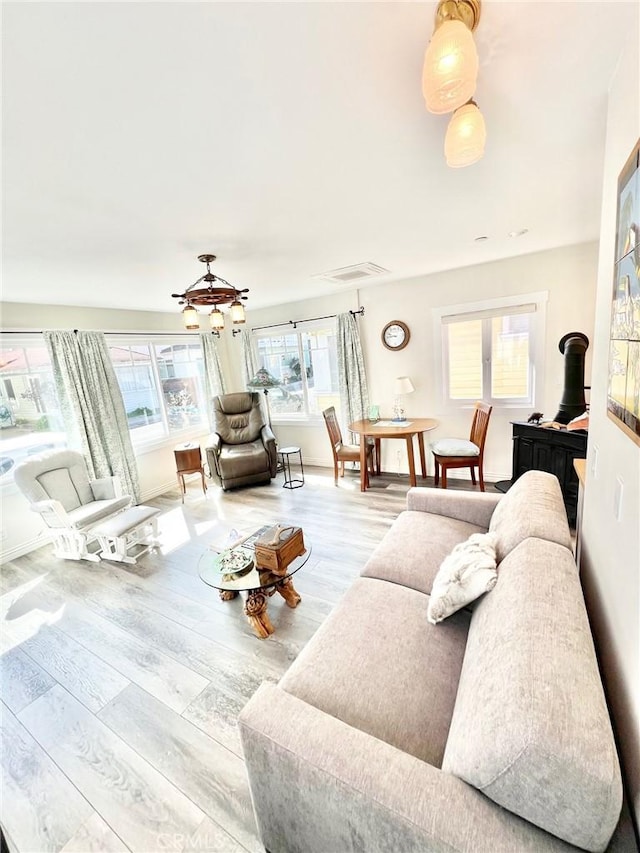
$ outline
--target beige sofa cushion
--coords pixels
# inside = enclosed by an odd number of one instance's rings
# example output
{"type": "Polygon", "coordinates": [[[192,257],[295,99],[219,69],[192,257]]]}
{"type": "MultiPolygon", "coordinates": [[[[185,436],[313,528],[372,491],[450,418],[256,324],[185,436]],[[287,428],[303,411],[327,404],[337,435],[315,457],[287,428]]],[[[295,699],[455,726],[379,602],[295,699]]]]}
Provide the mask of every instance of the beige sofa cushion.
{"type": "Polygon", "coordinates": [[[383,540],[371,556],[361,573],[362,577],[371,577],[393,582],[427,594],[431,592],[433,581],[442,562],[457,544],[466,540],[472,533],[485,533],[486,529],[465,521],[421,511],[406,510],[399,515],[383,540]]]}
{"type": "Polygon", "coordinates": [[[433,626],[426,622],[428,596],[399,585],[369,578],[358,578],[279,683],[280,688],[340,720],[437,767],[441,763],[454,704],[470,616],[465,610],[456,613],[441,625],[433,626]]]}
{"type": "Polygon", "coordinates": [[[562,494],[558,480],[554,475],[540,471],[531,470],[522,475],[511,487],[498,503],[491,518],[489,530],[497,534],[497,556],[499,562],[526,538],[535,537],[548,540],[570,548],[571,538],[562,494]]]}
{"type": "Polygon", "coordinates": [[[442,769],[467,781],[500,805],[574,845],[592,851],[603,851],[616,825],[621,807],[622,792],[620,770],[576,567],[570,552],[560,545],[539,539],[527,539],[515,548],[499,566],[498,581],[493,590],[478,603],[472,618],[452,722],[442,769]]]}

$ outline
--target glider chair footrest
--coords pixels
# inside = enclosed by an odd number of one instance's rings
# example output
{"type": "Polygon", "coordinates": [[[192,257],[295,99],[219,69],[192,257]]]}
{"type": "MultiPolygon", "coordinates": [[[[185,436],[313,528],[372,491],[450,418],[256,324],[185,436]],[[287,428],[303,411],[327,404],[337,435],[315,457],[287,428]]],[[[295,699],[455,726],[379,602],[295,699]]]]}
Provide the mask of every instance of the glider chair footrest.
{"type": "Polygon", "coordinates": [[[153,545],[157,544],[157,518],[160,512],[157,508],[140,505],[125,510],[104,522],[97,525],[90,530],[91,534],[97,538],[101,546],[100,557],[109,560],[135,564],[138,557],[147,552],[153,545]]]}

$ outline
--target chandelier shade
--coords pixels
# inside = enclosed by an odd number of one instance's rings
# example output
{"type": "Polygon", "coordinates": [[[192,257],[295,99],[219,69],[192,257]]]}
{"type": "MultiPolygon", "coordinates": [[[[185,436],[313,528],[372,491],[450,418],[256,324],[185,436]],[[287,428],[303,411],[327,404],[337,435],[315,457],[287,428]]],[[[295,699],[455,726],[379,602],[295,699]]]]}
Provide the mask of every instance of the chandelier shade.
{"type": "Polygon", "coordinates": [[[209,315],[209,319],[210,325],[212,329],[219,329],[224,328],[224,316],[218,307],[214,307],[209,315]]]}
{"type": "Polygon", "coordinates": [[[437,28],[426,50],[422,79],[423,93],[427,109],[434,114],[444,114],[453,111],[468,101],[473,95],[476,89],[479,64],[478,55],[471,30],[460,20],[447,20],[437,28]]]}
{"type": "Polygon", "coordinates": [[[246,320],[244,308],[240,301],[236,300],[230,304],[230,313],[233,324],[243,324],[246,320]]]}
{"type": "Polygon", "coordinates": [[[484,119],[475,102],[471,101],[455,111],[450,121],[446,132],[444,148],[447,165],[453,168],[458,168],[470,165],[480,160],[484,153],[486,138],[486,129],[484,119]]]}
{"type": "Polygon", "coordinates": [[[207,265],[207,272],[181,294],[172,294],[172,298],[177,298],[180,305],[186,305],[182,312],[185,328],[189,330],[199,329],[199,325],[197,307],[213,306],[209,319],[211,327],[216,331],[224,327],[224,316],[219,307],[229,305],[232,324],[240,324],[245,322],[245,311],[242,302],[247,299],[248,288],[238,289],[225,280],[211,273],[210,264],[216,259],[216,255],[208,254],[198,255],[198,260],[207,265]]]}
{"type": "Polygon", "coordinates": [[[188,303],[182,311],[183,321],[186,330],[194,330],[199,329],[198,313],[196,309],[188,303]]]}

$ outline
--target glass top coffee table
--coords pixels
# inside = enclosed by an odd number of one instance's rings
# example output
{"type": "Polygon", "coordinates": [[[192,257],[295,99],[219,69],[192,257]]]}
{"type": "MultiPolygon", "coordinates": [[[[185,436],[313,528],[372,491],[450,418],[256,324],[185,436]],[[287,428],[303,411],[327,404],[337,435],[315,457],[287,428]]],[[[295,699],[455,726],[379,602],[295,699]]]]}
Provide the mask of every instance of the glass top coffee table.
{"type": "Polygon", "coordinates": [[[233,548],[219,552],[208,548],[201,556],[198,567],[200,578],[207,584],[219,590],[221,600],[231,600],[241,593],[244,600],[244,611],[250,625],[256,635],[262,639],[272,634],[275,630],[268,616],[267,607],[267,599],[277,592],[282,596],[289,607],[294,608],[300,603],[301,597],[295,589],[291,579],[294,574],[305,565],[311,555],[312,549],[310,544],[305,541],[305,551],[288,565],[282,575],[255,566],[252,542],[267,528],[261,528],[242,542],[235,544],[233,548]]]}

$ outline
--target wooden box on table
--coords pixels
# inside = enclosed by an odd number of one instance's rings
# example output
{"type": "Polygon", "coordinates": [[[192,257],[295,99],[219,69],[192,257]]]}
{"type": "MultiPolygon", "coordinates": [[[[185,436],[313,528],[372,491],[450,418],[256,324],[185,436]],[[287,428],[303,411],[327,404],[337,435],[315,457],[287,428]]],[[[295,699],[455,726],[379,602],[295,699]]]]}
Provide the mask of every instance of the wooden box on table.
{"type": "Polygon", "coordinates": [[[300,527],[291,526],[287,527],[279,525],[268,529],[255,543],[255,564],[260,569],[267,570],[276,575],[286,575],[289,564],[297,557],[302,555],[305,551],[303,532],[300,527]]]}

